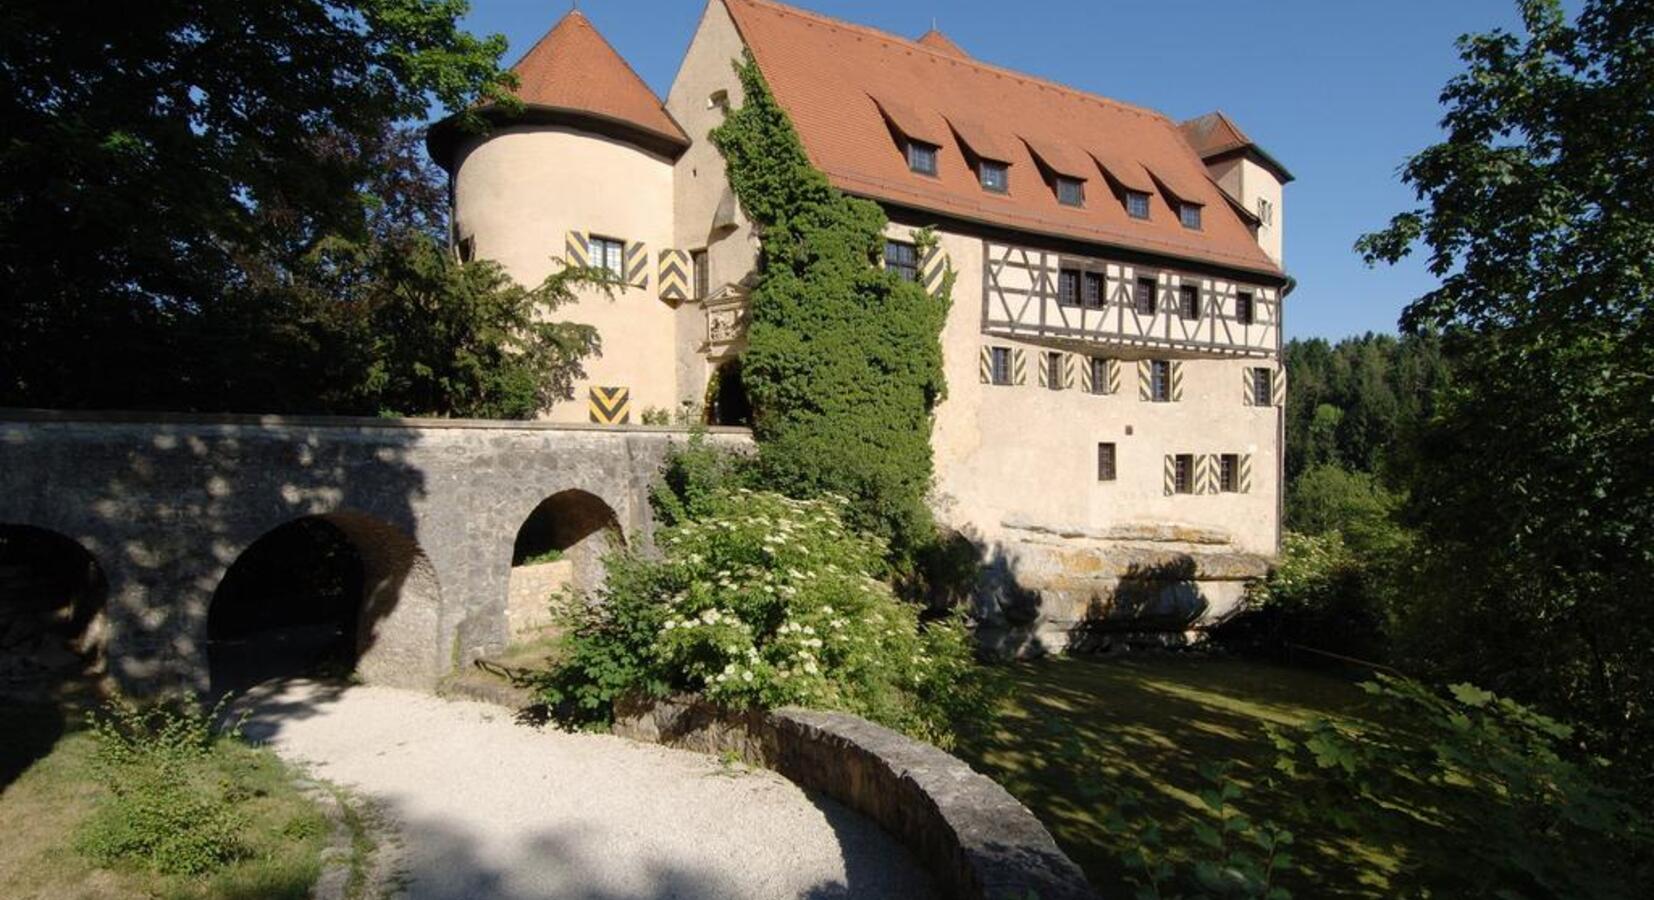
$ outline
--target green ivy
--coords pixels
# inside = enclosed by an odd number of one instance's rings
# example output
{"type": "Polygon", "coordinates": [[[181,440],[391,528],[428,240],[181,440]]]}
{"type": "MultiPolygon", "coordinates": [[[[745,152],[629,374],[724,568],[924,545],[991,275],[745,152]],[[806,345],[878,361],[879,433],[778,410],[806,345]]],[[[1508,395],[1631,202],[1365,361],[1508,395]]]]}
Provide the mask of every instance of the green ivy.
{"type": "Polygon", "coordinates": [[[932,411],[945,392],[940,335],[947,312],[952,273],[936,296],[880,267],[887,217],[877,203],[840,193],[811,164],[787,116],[773,97],[751,58],[736,67],[747,98],[710,136],[726,159],[730,184],[762,238],[758,281],[751,298],[749,348],[743,358],[743,378],[752,403],[761,472],[765,483],[796,497],[833,493],[850,499],[852,522],[888,538],[896,558],[909,558],[933,537],[935,526],[924,499],[933,473],[931,449],[932,411]]]}

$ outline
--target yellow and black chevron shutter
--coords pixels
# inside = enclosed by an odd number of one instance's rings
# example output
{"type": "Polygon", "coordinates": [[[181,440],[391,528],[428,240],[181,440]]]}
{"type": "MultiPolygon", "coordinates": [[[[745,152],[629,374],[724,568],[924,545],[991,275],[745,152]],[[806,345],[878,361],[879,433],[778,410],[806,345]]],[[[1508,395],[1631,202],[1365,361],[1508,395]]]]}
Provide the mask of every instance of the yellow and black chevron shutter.
{"type": "Polygon", "coordinates": [[[1277,407],[1283,407],[1286,399],[1286,371],[1284,366],[1277,366],[1274,370],[1271,382],[1272,404],[1277,407]]]}
{"type": "Polygon", "coordinates": [[[925,251],[920,263],[920,274],[921,282],[927,292],[935,296],[940,294],[947,268],[948,260],[947,256],[938,245],[930,245],[925,251]]]}
{"type": "Polygon", "coordinates": [[[1107,383],[1106,392],[1111,395],[1119,393],[1121,385],[1121,369],[1119,360],[1113,359],[1106,360],[1107,378],[1107,383]]]}
{"type": "Polygon", "coordinates": [[[1254,406],[1254,399],[1255,369],[1252,367],[1245,367],[1241,370],[1243,377],[1243,405],[1250,406],[1254,406]]]}
{"type": "Polygon", "coordinates": [[[604,387],[592,386],[589,392],[589,407],[590,421],[597,424],[608,425],[628,424],[629,420],[629,387],[604,387]]]}
{"type": "Polygon", "coordinates": [[[1025,351],[1019,347],[1012,350],[1012,382],[1016,385],[1026,385],[1026,358],[1025,351]]]}
{"type": "Polygon", "coordinates": [[[1220,488],[1218,473],[1219,465],[1218,456],[1211,454],[1204,454],[1196,456],[1195,494],[1213,494],[1218,493],[1220,488]]]}
{"type": "Polygon", "coordinates": [[[660,298],[668,300],[684,300],[690,297],[690,255],[688,251],[672,249],[660,250],[657,278],[660,298]]]}
{"type": "Polygon", "coordinates": [[[1050,367],[1047,354],[1041,353],[1039,359],[1039,364],[1037,368],[1037,382],[1039,387],[1044,388],[1052,387],[1049,382],[1050,367]]]}
{"type": "Polygon", "coordinates": [[[645,245],[641,242],[627,242],[624,248],[623,268],[625,273],[625,283],[633,286],[647,288],[648,284],[647,271],[648,256],[645,245]]]}
{"type": "Polygon", "coordinates": [[[1176,456],[1168,454],[1164,457],[1163,478],[1163,491],[1166,496],[1172,496],[1176,494],[1176,456]]]}
{"type": "Polygon", "coordinates": [[[1175,402],[1181,402],[1183,395],[1183,362],[1174,360],[1169,363],[1171,384],[1170,389],[1170,401],[1175,402]]]}
{"type": "Polygon", "coordinates": [[[1149,401],[1153,400],[1152,375],[1152,360],[1141,360],[1137,362],[1139,390],[1139,399],[1143,401],[1149,401]]]}
{"type": "Polygon", "coordinates": [[[1088,358],[1085,365],[1080,366],[1079,374],[1080,384],[1080,388],[1083,393],[1097,393],[1093,372],[1094,364],[1093,359],[1088,358]]]}
{"type": "Polygon", "coordinates": [[[1076,355],[1071,353],[1064,353],[1062,363],[1062,377],[1063,379],[1062,388],[1066,390],[1074,388],[1076,379],[1076,355]]]}
{"type": "Polygon", "coordinates": [[[1249,493],[1251,489],[1252,469],[1252,454],[1241,454],[1238,461],[1237,490],[1241,493],[1249,493]]]}
{"type": "Polygon", "coordinates": [[[590,265],[588,243],[584,231],[567,231],[565,246],[565,261],[569,266],[578,267],[585,267],[590,265]]]}
{"type": "Polygon", "coordinates": [[[979,373],[980,383],[989,384],[993,382],[993,358],[992,347],[984,346],[980,348],[979,363],[979,373]]]}

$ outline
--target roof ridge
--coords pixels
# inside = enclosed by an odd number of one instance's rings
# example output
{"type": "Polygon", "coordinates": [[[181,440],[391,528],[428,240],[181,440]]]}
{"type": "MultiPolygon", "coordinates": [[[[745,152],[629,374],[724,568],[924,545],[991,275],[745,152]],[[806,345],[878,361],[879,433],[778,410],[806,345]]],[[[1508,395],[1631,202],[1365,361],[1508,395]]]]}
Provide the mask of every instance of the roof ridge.
{"type": "Polygon", "coordinates": [[[999,75],[1011,77],[1035,85],[1054,89],[1093,102],[1110,105],[1167,122],[1175,127],[1177,123],[1164,113],[1149,107],[1124,101],[1087,91],[1046,78],[986,62],[969,55],[963,57],[939,51],[912,39],[894,33],[772,0],[723,0],[727,3],[746,3],[756,6],[767,7],[780,13],[794,15],[844,30],[863,33],[915,49],[952,63],[969,65],[999,75]]]}

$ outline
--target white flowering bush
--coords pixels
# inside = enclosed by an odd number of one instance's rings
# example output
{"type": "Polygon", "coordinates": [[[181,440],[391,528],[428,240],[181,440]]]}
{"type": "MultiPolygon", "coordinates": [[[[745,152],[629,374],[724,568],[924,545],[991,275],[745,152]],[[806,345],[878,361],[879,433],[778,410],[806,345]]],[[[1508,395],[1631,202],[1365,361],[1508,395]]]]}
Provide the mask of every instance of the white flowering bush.
{"type": "Polygon", "coordinates": [[[693,691],[730,708],[802,706],[851,712],[940,745],[949,746],[960,722],[986,709],[987,676],[973,661],[968,635],[957,617],[920,624],[917,608],[899,601],[878,577],[886,559],[882,542],[846,527],[842,502],[835,499],[794,500],[775,493],[729,488],[704,501],[701,513],[657,532],[658,559],[618,554],[607,561],[607,584],[597,597],[573,597],[560,611],[567,632],[562,655],[536,683],[556,715],[570,725],[607,722],[615,699],[634,691],[658,696],[693,691]]]}

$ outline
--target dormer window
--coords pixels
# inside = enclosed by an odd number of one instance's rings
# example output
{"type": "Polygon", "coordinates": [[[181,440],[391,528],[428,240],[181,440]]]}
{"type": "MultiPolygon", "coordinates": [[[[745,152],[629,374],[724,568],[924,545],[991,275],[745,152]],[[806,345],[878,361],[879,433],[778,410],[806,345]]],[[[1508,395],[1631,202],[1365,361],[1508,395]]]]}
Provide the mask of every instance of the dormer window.
{"type": "Polygon", "coordinates": [[[1076,207],[1083,206],[1084,200],[1084,185],[1080,179],[1060,175],[1055,178],[1055,185],[1058,202],[1063,205],[1076,207]]]}
{"type": "Polygon", "coordinates": [[[936,175],[938,147],[932,144],[910,140],[907,144],[907,157],[910,170],[916,173],[928,175],[936,175]]]}
{"type": "Polygon", "coordinates": [[[1125,193],[1125,203],[1127,212],[1132,218],[1143,219],[1149,219],[1149,196],[1147,192],[1128,190],[1125,193]]]}
{"type": "Polygon", "coordinates": [[[1002,162],[983,160],[979,162],[979,176],[982,187],[986,190],[997,193],[1008,193],[1008,165],[1002,162]]]}
{"type": "Polygon", "coordinates": [[[1179,217],[1182,225],[1186,228],[1197,230],[1201,229],[1201,208],[1198,204],[1186,203],[1181,203],[1179,207],[1179,217]]]}

